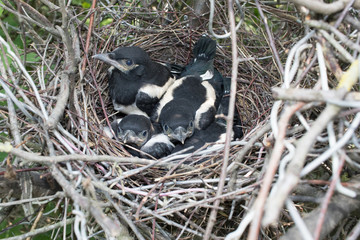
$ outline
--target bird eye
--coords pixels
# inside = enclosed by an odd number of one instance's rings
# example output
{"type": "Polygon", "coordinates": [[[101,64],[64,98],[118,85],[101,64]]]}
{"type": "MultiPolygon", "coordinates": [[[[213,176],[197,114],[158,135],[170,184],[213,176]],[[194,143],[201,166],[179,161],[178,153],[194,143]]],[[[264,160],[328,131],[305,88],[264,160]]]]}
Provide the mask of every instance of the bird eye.
{"type": "Polygon", "coordinates": [[[127,65],[129,66],[133,65],[133,61],[131,59],[127,59],[126,62],[127,65]]]}
{"type": "Polygon", "coordinates": [[[169,131],[169,129],[168,125],[164,124],[163,127],[164,131],[167,132],[169,131]]]}
{"type": "Polygon", "coordinates": [[[148,132],[149,131],[145,130],[141,132],[141,136],[145,138],[147,137],[148,133],[148,132]]]}
{"type": "Polygon", "coordinates": [[[193,128],[194,126],[194,124],[192,120],[189,124],[189,128],[193,128]]]}

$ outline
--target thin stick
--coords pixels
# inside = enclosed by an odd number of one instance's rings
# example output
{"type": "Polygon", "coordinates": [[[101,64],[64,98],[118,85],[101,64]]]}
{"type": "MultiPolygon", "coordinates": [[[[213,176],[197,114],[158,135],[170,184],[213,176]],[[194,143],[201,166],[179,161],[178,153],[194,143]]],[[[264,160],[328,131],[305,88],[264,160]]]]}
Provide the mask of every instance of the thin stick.
{"type": "Polygon", "coordinates": [[[277,139],[274,148],[272,152],[271,158],[265,175],[263,184],[261,188],[258,196],[253,206],[255,213],[254,218],[251,225],[249,234],[247,239],[257,239],[260,229],[261,217],[262,219],[264,206],[275,174],[284,148],[284,140],[288,123],[293,114],[306,104],[302,102],[297,103],[285,109],[283,114],[280,119],[278,124],[279,128],[277,139]]]}
{"type": "Polygon", "coordinates": [[[261,17],[264,23],[265,27],[269,40],[271,49],[275,58],[275,61],[282,76],[284,75],[284,69],[282,64],[277,50],[275,44],[274,39],[267,22],[267,19],[264,14],[258,0],[255,1],[256,5],[256,6],[259,11],[261,17]]]}
{"type": "MultiPolygon", "coordinates": [[[[227,172],[228,163],[230,151],[231,133],[232,133],[235,104],[237,84],[238,63],[237,45],[237,38],[236,33],[235,20],[232,0],[228,0],[228,11],[230,26],[231,36],[232,58],[232,70],[231,85],[230,94],[229,107],[227,119],[226,133],[226,137],[224,151],[223,166],[222,164],[220,179],[218,184],[218,188],[216,194],[217,197],[221,195],[225,184],[225,180],[227,172]]],[[[221,198],[214,201],[212,210],[209,217],[208,222],[203,239],[206,240],[210,239],[211,233],[216,221],[217,212],[220,204],[221,198]]]]}
{"type": "Polygon", "coordinates": [[[343,168],[344,162],[345,164],[345,159],[344,155],[343,155],[340,161],[340,165],[337,172],[332,175],[332,180],[328,190],[326,194],[323,202],[321,208],[315,231],[314,238],[315,240],[320,239],[321,232],[322,226],[324,222],[326,213],[332,196],[333,196],[335,188],[341,172],[343,168]]]}
{"type": "Polygon", "coordinates": [[[93,26],[94,18],[95,13],[94,10],[95,9],[97,0],[93,0],[92,3],[90,10],[91,11],[93,11],[90,16],[89,28],[88,29],[86,41],[85,48],[85,53],[83,59],[83,64],[81,70],[83,73],[85,70],[86,65],[87,61],[87,58],[90,42],[93,26]]]}

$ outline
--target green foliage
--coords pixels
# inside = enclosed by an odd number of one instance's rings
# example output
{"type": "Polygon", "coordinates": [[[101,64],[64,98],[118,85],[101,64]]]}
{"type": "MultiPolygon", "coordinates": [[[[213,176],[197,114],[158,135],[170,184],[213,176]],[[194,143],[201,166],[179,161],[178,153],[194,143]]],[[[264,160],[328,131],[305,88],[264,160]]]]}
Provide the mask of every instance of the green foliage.
{"type": "Polygon", "coordinates": [[[101,20],[100,26],[102,27],[110,24],[114,21],[113,20],[112,18],[108,18],[104,19],[102,22],[101,20]]]}
{"type": "Polygon", "coordinates": [[[341,177],[341,182],[347,182],[351,179],[350,178],[348,174],[348,172],[344,172],[340,177],[341,177]]]}
{"type": "MultiPolygon", "coordinates": [[[[0,162],[4,161],[4,160],[8,155],[8,153],[0,152],[0,162]]],[[[0,229],[3,229],[1,227],[0,225],[0,229]]]]}
{"type": "MultiPolygon", "coordinates": [[[[0,239],[12,237],[15,235],[19,235],[23,233],[23,231],[24,225],[20,225],[13,227],[11,230],[7,231],[3,232],[5,233],[0,234],[0,239]]],[[[12,227],[10,226],[14,224],[7,221],[3,221],[0,225],[0,229],[4,230],[5,229],[8,227],[12,227]]],[[[14,222],[17,222],[21,220],[22,218],[20,217],[16,219],[15,218],[14,222]]]]}
{"type": "MultiPolygon", "coordinates": [[[[0,233],[0,239],[11,237],[23,234],[29,232],[30,228],[31,228],[31,224],[21,224],[22,221],[24,221],[24,216],[18,216],[14,220],[10,215],[7,219],[0,224],[0,232],[5,229],[9,227],[9,230],[5,231],[4,233],[0,233]],[[12,227],[10,226],[18,224],[17,226],[12,227]]],[[[44,227],[44,226],[52,224],[59,221],[59,211],[52,211],[55,209],[57,201],[54,201],[47,203],[44,212],[46,213],[51,212],[45,216],[38,224],[38,228],[44,227]]],[[[49,239],[53,239],[53,231],[49,231],[35,236],[31,239],[38,240],[49,239]]],[[[71,235],[71,226],[67,224],[66,229],[66,236],[71,235]]],[[[63,227],[61,227],[59,235],[62,235],[63,227]]],[[[68,212],[71,212],[71,204],[68,207],[68,212]]],[[[30,219],[35,216],[27,218],[30,219]]],[[[63,209],[60,210],[63,211],[63,209]]]]}
{"type": "MultiPolygon", "coordinates": [[[[4,10],[1,6],[0,8],[0,17],[1,17],[4,11],[4,10]]],[[[0,3],[2,4],[4,3],[0,0],[0,3]]]]}
{"type": "Polygon", "coordinates": [[[73,5],[80,6],[85,9],[89,9],[91,6],[91,1],[89,0],[72,0],[72,2],[71,2],[73,5]]]}

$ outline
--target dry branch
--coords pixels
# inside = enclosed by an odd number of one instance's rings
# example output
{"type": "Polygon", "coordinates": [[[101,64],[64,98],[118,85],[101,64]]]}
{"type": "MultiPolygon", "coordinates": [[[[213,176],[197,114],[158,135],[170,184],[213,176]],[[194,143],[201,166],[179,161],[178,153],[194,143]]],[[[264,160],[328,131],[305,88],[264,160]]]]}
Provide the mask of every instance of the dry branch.
{"type": "MultiPolygon", "coordinates": [[[[320,239],[325,238],[328,234],[332,232],[337,225],[346,218],[353,212],[358,210],[360,206],[360,200],[355,198],[351,198],[340,194],[336,194],[331,200],[331,201],[326,212],[325,221],[322,228],[320,239]]],[[[321,207],[319,207],[308,213],[303,216],[305,223],[307,227],[312,234],[315,230],[321,211],[321,207]]],[[[302,239],[299,233],[299,229],[295,226],[291,227],[285,235],[279,238],[283,240],[291,239],[298,240],[302,239]]],[[[357,184],[359,180],[358,176],[354,176],[348,183],[348,185],[357,184]]],[[[358,195],[360,192],[357,186],[354,190],[356,189],[358,195]]]]}
{"type": "Polygon", "coordinates": [[[298,5],[303,6],[314,12],[326,15],[329,15],[343,10],[349,2],[354,2],[354,7],[358,9],[360,8],[360,1],[358,0],[352,1],[354,0],[338,0],[331,3],[325,3],[321,1],[301,0],[289,0],[287,1],[292,2],[298,5]]]}

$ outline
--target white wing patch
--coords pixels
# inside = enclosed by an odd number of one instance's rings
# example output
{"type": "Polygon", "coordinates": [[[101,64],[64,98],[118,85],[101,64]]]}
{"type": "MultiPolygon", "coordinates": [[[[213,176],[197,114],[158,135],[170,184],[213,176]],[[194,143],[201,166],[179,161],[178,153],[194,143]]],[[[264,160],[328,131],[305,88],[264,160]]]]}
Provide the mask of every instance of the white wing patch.
{"type": "Polygon", "coordinates": [[[221,134],[219,138],[216,142],[217,143],[224,143],[226,139],[226,133],[222,133],[224,134],[221,134]]]}
{"type": "Polygon", "coordinates": [[[208,80],[212,78],[213,78],[214,75],[212,71],[209,70],[207,71],[203,74],[199,76],[201,77],[204,82],[204,80],[208,80]]]}
{"type": "Polygon", "coordinates": [[[135,103],[134,103],[130,105],[124,105],[118,104],[114,101],[113,100],[113,105],[115,110],[127,114],[135,114],[142,115],[148,117],[148,115],[144,112],[142,111],[137,107],[135,103]]]}
{"type": "Polygon", "coordinates": [[[151,97],[152,98],[156,98],[160,99],[171,85],[174,83],[175,79],[176,78],[170,78],[166,83],[164,86],[158,86],[150,84],[147,84],[140,88],[139,92],[141,92],[145,93],[151,97]]]}
{"type": "Polygon", "coordinates": [[[201,115],[209,110],[210,108],[215,106],[216,95],[214,89],[210,83],[206,81],[203,81],[202,84],[206,89],[206,100],[195,113],[195,125],[199,130],[199,124],[201,115]]]}
{"type": "Polygon", "coordinates": [[[173,100],[173,92],[178,86],[182,84],[182,83],[186,77],[184,77],[182,78],[177,80],[173,82],[173,83],[168,89],[163,96],[159,102],[159,104],[156,110],[157,117],[156,121],[158,121],[160,116],[160,113],[163,108],[166,104],[172,100],[173,100]]]}
{"type": "Polygon", "coordinates": [[[114,134],[113,136],[112,132],[108,126],[105,126],[103,130],[105,136],[106,136],[111,139],[114,138],[114,134]]]}

